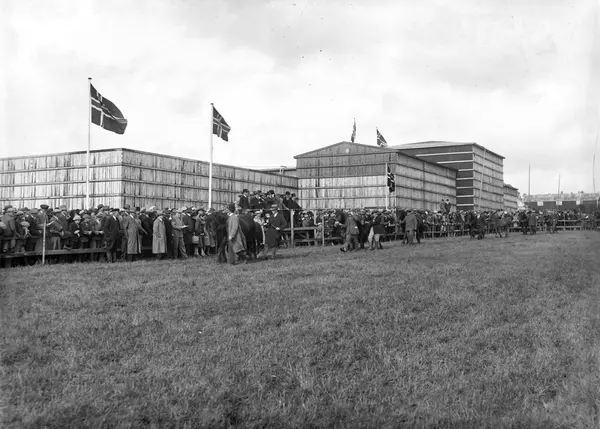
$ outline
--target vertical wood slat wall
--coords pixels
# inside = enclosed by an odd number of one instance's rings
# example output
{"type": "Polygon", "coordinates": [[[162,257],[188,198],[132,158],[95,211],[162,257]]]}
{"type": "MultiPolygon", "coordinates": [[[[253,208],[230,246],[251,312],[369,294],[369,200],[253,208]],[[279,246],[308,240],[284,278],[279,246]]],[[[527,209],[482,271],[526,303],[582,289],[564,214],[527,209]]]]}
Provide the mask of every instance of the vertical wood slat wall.
{"type": "Polygon", "coordinates": [[[410,154],[424,160],[457,169],[457,208],[462,209],[472,209],[481,210],[499,209],[504,207],[503,158],[473,143],[459,143],[450,146],[444,143],[440,146],[429,146],[421,148],[412,146],[406,149],[398,148],[402,152],[410,154]]]}
{"type": "Polygon", "coordinates": [[[343,142],[342,143],[297,156],[297,165],[299,196],[302,206],[308,209],[331,208],[384,208],[386,204],[390,207],[413,208],[437,210],[441,199],[450,199],[452,203],[456,204],[456,171],[389,150],[343,142]],[[390,166],[391,171],[395,174],[396,192],[388,195],[386,164],[390,166]]]}
{"type": "MultiPolygon", "coordinates": [[[[90,205],[95,207],[99,204],[120,207],[127,203],[133,206],[146,207],[154,205],[160,208],[187,205],[206,206],[208,199],[208,177],[209,163],[205,162],[125,149],[91,151],[90,184],[90,205]]],[[[28,157],[0,158],[0,205],[38,207],[41,203],[56,206],[64,204],[71,208],[81,208],[85,207],[86,181],[86,152],[72,152],[28,157]]],[[[288,191],[297,193],[297,178],[213,163],[213,207],[218,208],[235,200],[244,188],[266,191],[273,189],[278,195],[288,191]]]]}

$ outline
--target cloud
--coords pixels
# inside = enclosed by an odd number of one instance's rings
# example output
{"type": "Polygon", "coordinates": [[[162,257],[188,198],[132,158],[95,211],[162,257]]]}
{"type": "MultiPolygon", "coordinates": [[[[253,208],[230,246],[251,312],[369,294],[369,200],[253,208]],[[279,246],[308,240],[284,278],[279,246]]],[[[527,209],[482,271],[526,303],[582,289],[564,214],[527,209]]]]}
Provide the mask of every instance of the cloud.
{"type": "Polygon", "coordinates": [[[391,144],[425,140],[475,141],[505,156],[505,181],[522,188],[527,186],[527,166],[531,163],[540,181],[540,192],[552,192],[555,173],[563,170],[563,188],[591,189],[591,154],[598,127],[600,59],[596,2],[535,1],[483,2],[473,0],[413,2],[216,1],[152,0],[142,2],[104,1],[10,1],[0,22],[5,31],[6,75],[0,138],[7,156],[79,150],[87,147],[87,77],[92,75],[95,88],[118,105],[130,121],[126,134],[120,136],[92,128],[92,148],[125,147],[207,160],[210,137],[210,105],[212,101],[232,127],[229,144],[215,140],[215,162],[253,166],[295,165],[294,155],[350,138],[353,117],[357,120],[359,143],[374,144],[376,125],[391,144]]]}

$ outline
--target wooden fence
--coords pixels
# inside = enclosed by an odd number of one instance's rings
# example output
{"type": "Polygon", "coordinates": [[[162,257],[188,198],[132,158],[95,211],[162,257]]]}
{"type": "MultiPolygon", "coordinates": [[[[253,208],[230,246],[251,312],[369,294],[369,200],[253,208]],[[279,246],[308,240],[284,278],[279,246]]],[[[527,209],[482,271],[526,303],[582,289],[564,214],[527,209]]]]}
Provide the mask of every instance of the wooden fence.
{"type": "MultiPolygon", "coordinates": [[[[43,251],[39,250],[19,251],[12,253],[0,253],[0,263],[2,267],[10,267],[16,262],[28,261],[33,262],[39,261],[43,258],[52,259],[73,260],[84,256],[88,259],[94,260],[105,253],[102,236],[91,236],[90,241],[90,247],[86,248],[52,250],[47,248],[43,251]]],[[[344,243],[344,234],[339,229],[326,227],[322,225],[307,227],[294,227],[292,224],[289,228],[282,230],[283,236],[282,244],[286,247],[291,248],[299,246],[324,246],[344,243]]],[[[427,225],[423,235],[425,239],[449,238],[457,236],[468,235],[468,231],[463,224],[445,224],[443,225],[427,225]]],[[[562,220],[557,222],[557,231],[600,230],[600,220],[562,220]]],[[[384,241],[400,240],[404,238],[399,224],[386,227],[386,233],[381,235],[384,241]]],[[[32,236],[28,238],[30,245],[43,238],[32,236]]],[[[0,236],[0,250],[8,239],[0,236]]],[[[151,252],[151,247],[142,247],[142,254],[151,252]]],[[[538,223],[537,230],[544,231],[545,225],[538,223]]],[[[513,227],[510,232],[520,232],[520,227],[513,227]]],[[[19,246],[22,240],[16,240],[19,246]]]]}

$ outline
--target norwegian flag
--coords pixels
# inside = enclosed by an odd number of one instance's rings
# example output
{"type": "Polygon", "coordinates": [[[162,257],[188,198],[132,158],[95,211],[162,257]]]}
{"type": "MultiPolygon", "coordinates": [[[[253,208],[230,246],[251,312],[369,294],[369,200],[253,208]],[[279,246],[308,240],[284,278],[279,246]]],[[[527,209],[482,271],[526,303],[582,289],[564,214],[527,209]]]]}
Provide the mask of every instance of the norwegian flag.
{"type": "Polygon", "coordinates": [[[355,119],[354,119],[352,135],[351,136],[351,142],[354,143],[356,136],[356,123],[355,119]]]}
{"type": "Polygon", "coordinates": [[[124,117],[121,111],[116,105],[106,98],[105,98],[90,84],[91,108],[91,122],[107,130],[120,134],[124,134],[128,122],[124,117]]]}
{"type": "Polygon", "coordinates": [[[220,115],[218,111],[213,107],[213,133],[225,141],[228,141],[228,134],[231,130],[231,128],[224,119],[222,115],[220,115]]]}
{"type": "Polygon", "coordinates": [[[380,147],[386,147],[388,146],[386,141],[385,139],[380,132],[376,128],[377,134],[377,145],[380,147]]]}
{"type": "Polygon", "coordinates": [[[395,176],[391,171],[389,164],[387,164],[387,184],[389,192],[389,193],[393,193],[395,190],[395,176]]]}

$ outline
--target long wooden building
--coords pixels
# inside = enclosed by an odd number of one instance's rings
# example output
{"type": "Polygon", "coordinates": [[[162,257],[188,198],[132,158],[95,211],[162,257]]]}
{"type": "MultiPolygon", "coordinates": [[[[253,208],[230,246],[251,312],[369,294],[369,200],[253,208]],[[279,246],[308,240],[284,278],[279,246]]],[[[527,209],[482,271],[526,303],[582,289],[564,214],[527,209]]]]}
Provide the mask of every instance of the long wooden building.
{"type": "Polygon", "coordinates": [[[504,208],[503,157],[476,143],[463,143],[439,141],[428,141],[391,146],[399,151],[436,164],[457,170],[456,185],[456,207],[460,210],[492,210],[504,208]]]}
{"type": "Polygon", "coordinates": [[[405,154],[397,150],[348,142],[342,142],[295,156],[297,163],[298,186],[299,198],[302,206],[311,209],[323,208],[390,207],[438,210],[441,199],[449,199],[453,205],[456,204],[456,170],[405,154]],[[387,166],[395,176],[395,192],[390,194],[387,185],[387,166]]]}
{"type": "MultiPolygon", "coordinates": [[[[120,207],[127,203],[134,207],[178,207],[182,205],[206,207],[208,200],[208,186],[209,166],[208,162],[120,148],[90,151],[90,206],[105,205],[120,207]]],[[[87,152],[71,152],[36,156],[5,158],[0,158],[0,204],[33,207],[44,203],[55,205],[65,204],[70,208],[84,208],[86,193],[86,172],[87,152]]],[[[213,207],[218,208],[235,200],[244,188],[266,191],[272,189],[277,193],[296,192],[298,188],[298,178],[219,164],[213,164],[213,188],[212,197],[213,207]]]]}

